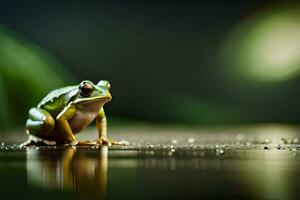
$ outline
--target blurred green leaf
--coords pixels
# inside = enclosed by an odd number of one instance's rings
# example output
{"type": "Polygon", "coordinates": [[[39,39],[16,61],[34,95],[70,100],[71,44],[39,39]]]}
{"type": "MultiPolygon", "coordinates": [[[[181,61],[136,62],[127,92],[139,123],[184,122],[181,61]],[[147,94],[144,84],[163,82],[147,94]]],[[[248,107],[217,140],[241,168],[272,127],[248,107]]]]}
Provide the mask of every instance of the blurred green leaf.
{"type": "Polygon", "coordinates": [[[18,34],[10,30],[6,27],[0,25],[0,104],[0,126],[5,127],[13,125],[21,125],[26,119],[27,111],[30,107],[35,106],[42,97],[47,94],[50,90],[61,86],[65,83],[73,79],[71,75],[64,69],[64,67],[47,52],[43,49],[27,40],[18,34]]]}

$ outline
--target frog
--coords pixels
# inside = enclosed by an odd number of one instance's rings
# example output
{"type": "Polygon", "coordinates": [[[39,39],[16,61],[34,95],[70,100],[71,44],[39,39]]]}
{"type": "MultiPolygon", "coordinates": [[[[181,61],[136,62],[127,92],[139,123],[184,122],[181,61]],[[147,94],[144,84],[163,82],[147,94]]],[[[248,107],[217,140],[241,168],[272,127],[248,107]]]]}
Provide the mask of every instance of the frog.
{"type": "Polygon", "coordinates": [[[26,133],[29,139],[20,146],[28,146],[33,144],[56,145],[65,145],[69,146],[86,145],[123,145],[123,143],[108,139],[107,134],[107,121],[103,106],[112,100],[112,96],[110,92],[111,86],[107,80],[101,80],[96,84],[89,80],[84,80],[78,85],[68,86],[53,90],[49,93],[39,102],[37,106],[29,109],[28,116],[25,127],[26,133]],[[83,141],[79,142],[75,136],[76,134],[80,132],[93,122],[95,119],[98,132],[98,138],[95,140],[83,141]]]}

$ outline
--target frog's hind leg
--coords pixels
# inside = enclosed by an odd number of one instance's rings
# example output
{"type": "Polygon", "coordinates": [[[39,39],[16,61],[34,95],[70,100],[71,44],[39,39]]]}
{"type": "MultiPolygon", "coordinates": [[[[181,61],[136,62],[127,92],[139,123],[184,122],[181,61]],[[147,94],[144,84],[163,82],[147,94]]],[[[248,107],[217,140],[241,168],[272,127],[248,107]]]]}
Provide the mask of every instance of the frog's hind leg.
{"type": "Polygon", "coordinates": [[[52,138],[49,136],[53,130],[55,126],[55,122],[53,118],[49,112],[43,109],[39,108],[31,108],[29,111],[29,117],[26,122],[26,132],[29,136],[28,140],[21,145],[23,146],[27,146],[33,144],[41,144],[43,143],[47,145],[52,145],[56,143],[53,141],[48,140],[48,138],[52,138]]]}

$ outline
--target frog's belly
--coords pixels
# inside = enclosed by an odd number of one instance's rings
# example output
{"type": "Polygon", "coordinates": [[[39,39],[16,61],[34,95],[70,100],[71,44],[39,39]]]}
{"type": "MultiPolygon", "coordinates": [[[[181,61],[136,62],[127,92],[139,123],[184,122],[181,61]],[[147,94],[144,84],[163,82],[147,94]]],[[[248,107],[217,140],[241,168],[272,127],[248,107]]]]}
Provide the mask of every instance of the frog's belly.
{"type": "Polygon", "coordinates": [[[77,133],[79,132],[90,124],[95,118],[99,113],[100,110],[105,102],[101,101],[97,101],[99,102],[94,102],[84,103],[76,105],[76,112],[73,117],[69,120],[68,121],[73,133],[77,133]]]}
{"type": "Polygon", "coordinates": [[[79,132],[86,127],[94,120],[98,113],[98,112],[80,111],[81,110],[77,111],[75,115],[68,121],[71,128],[74,134],[79,132]]]}

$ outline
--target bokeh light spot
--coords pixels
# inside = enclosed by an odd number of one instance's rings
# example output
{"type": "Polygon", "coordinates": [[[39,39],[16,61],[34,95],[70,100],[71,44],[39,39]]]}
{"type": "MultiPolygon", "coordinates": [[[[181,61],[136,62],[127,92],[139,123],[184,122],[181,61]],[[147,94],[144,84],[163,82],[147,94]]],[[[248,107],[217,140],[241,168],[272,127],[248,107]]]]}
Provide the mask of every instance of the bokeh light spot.
{"type": "Polygon", "coordinates": [[[245,75],[250,78],[263,81],[274,81],[285,80],[297,75],[300,70],[300,7],[290,8],[285,7],[280,9],[278,8],[269,9],[258,12],[255,16],[251,16],[241,21],[233,30],[230,34],[223,49],[227,65],[233,65],[237,69],[238,75],[245,75]]]}

